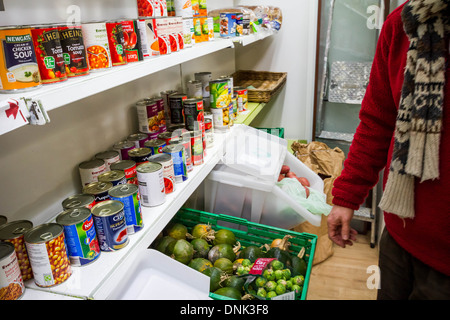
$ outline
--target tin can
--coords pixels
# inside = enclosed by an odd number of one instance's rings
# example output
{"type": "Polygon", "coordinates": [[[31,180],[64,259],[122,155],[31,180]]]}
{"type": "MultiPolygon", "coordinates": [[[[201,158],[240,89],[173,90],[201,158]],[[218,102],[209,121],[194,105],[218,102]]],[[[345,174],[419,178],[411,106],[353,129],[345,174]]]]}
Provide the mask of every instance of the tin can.
{"type": "Polygon", "coordinates": [[[235,120],[236,119],[238,115],[238,111],[237,96],[235,95],[233,95],[231,101],[232,106],[233,120],[235,120]]]}
{"type": "Polygon", "coordinates": [[[83,76],[89,74],[89,69],[85,46],[84,45],[84,39],[81,26],[73,26],[69,25],[67,26],[59,26],[60,40],[63,50],[65,63],[66,67],[66,73],[69,78],[74,77],[83,76]]]}
{"type": "Polygon", "coordinates": [[[170,114],[171,124],[183,124],[184,122],[183,109],[183,104],[186,99],[187,99],[187,95],[182,93],[177,93],[169,96],[169,102],[170,114]]]}
{"type": "Polygon", "coordinates": [[[151,133],[159,132],[158,113],[158,104],[156,101],[149,99],[142,99],[137,102],[136,105],[137,114],[138,118],[139,130],[144,133],[150,134],[151,133]]]}
{"type": "Polygon", "coordinates": [[[183,41],[184,41],[185,47],[192,47],[193,44],[195,44],[194,31],[193,18],[186,18],[182,19],[183,41]]]}
{"type": "Polygon", "coordinates": [[[84,186],[90,183],[98,181],[98,175],[106,171],[106,165],[104,161],[99,159],[95,159],[91,160],[88,160],[83,162],[78,165],[81,179],[82,186],[84,186]]]}
{"type": "Polygon", "coordinates": [[[203,94],[202,90],[203,90],[202,86],[202,82],[199,80],[189,80],[187,84],[187,94],[189,98],[201,99],[203,98],[203,94]]]}
{"type": "Polygon", "coordinates": [[[2,225],[7,223],[7,217],[2,215],[0,215],[0,226],[2,226],[2,225]]]}
{"type": "Polygon", "coordinates": [[[154,19],[139,19],[138,27],[141,34],[142,48],[144,57],[154,57],[160,55],[159,44],[157,33],[155,28],[154,19]]]}
{"type": "Polygon", "coordinates": [[[191,131],[190,133],[192,161],[193,165],[195,166],[203,164],[203,145],[202,132],[200,131],[191,131]]]}
{"type": "Polygon", "coordinates": [[[205,140],[204,148],[211,148],[214,144],[214,138],[213,123],[212,119],[205,119],[205,140]]]}
{"type": "Polygon", "coordinates": [[[136,166],[136,162],[132,160],[121,160],[111,165],[111,170],[119,170],[124,172],[127,183],[137,184],[136,166]]]}
{"type": "Polygon", "coordinates": [[[14,246],[9,243],[0,243],[0,300],[17,300],[21,298],[25,290],[25,287],[21,276],[21,272],[20,267],[18,263],[16,254],[14,250],[14,246]]]}
{"type": "Polygon", "coordinates": [[[229,81],[228,82],[228,92],[231,98],[233,96],[234,92],[234,81],[233,77],[225,75],[223,75],[218,78],[220,79],[229,81]]]}
{"type": "Polygon", "coordinates": [[[213,109],[227,107],[231,104],[231,97],[229,89],[229,81],[226,79],[218,79],[210,82],[210,108],[213,109]]]}
{"type": "Polygon", "coordinates": [[[119,170],[110,170],[99,175],[98,177],[98,181],[101,182],[108,182],[112,183],[113,187],[121,184],[126,184],[127,180],[123,171],[119,170]]]}
{"type": "Polygon", "coordinates": [[[26,220],[19,220],[15,221],[12,221],[0,227],[0,241],[8,242],[12,244],[16,253],[23,281],[30,280],[33,276],[32,270],[25,244],[24,238],[24,234],[33,227],[33,222],[26,220]]]}
{"type": "Polygon", "coordinates": [[[229,106],[225,106],[225,107],[211,109],[212,114],[213,116],[213,120],[214,128],[217,129],[221,130],[229,128],[230,123],[229,110],[229,106]]]}
{"type": "Polygon", "coordinates": [[[137,62],[143,60],[143,54],[141,44],[141,40],[140,33],[138,27],[138,20],[126,20],[121,22],[123,31],[124,43],[124,49],[126,57],[127,63],[137,62]]]}
{"type": "Polygon", "coordinates": [[[109,193],[111,200],[121,201],[124,205],[124,211],[128,234],[133,234],[141,230],[144,226],[142,217],[142,213],[140,200],[139,187],[134,184],[126,184],[124,185],[116,186],[109,191],[109,193]]]}
{"type": "Polygon", "coordinates": [[[137,1],[138,13],[139,17],[153,17],[157,14],[155,12],[156,10],[156,1],[154,0],[139,0],[137,1]]]}
{"type": "Polygon", "coordinates": [[[125,43],[121,21],[110,21],[106,23],[106,27],[108,38],[108,43],[110,51],[111,57],[111,63],[113,67],[127,64],[127,58],[125,50],[125,43]]]}
{"type": "Polygon", "coordinates": [[[148,134],[142,133],[136,133],[128,136],[127,139],[129,141],[134,142],[135,146],[135,148],[142,148],[144,145],[145,141],[149,140],[149,138],[148,134]]]}
{"type": "Polygon", "coordinates": [[[235,87],[234,89],[234,93],[237,97],[238,112],[240,112],[247,111],[248,107],[248,92],[247,88],[243,87],[235,87]]]}
{"type": "Polygon", "coordinates": [[[91,209],[95,204],[95,198],[93,195],[87,194],[77,194],[72,196],[71,196],[62,201],[62,206],[64,211],[65,210],[77,208],[83,208],[91,209]]]}
{"type": "Polygon", "coordinates": [[[194,78],[197,80],[200,80],[202,83],[202,90],[203,98],[208,101],[209,101],[210,93],[210,81],[212,80],[212,76],[211,72],[199,72],[194,74],[194,78]]]}
{"type": "Polygon", "coordinates": [[[129,151],[129,156],[131,161],[132,160],[136,162],[136,166],[138,166],[143,163],[146,162],[148,162],[148,158],[152,155],[152,150],[149,148],[144,147],[142,148],[136,148],[132,150],[129,151]]]}
{"type": "Polygon", "coordinates": [[[167,91],[162,91],[160,94],[164,102],[164,111],[166,122],[166,126],[170,125],[171,124],[170,119],[170,107],[169,96],[172,94],[174,94],[178,92],[175,90],[165,90],[167,91]]]}
{"type": "Polygon", "coordinates": [[[113,186],[114,185],[110,182],[102,182],[96,181],[98,182],[93,182],[83,187],[82,193],[87,194],[93,195],[95,200],[96,204],[104,201],[109,200],[109,196],[108,192],[113,186]]]}
{"type": "Polygon", "coordinates": [[[162,148],[166,146],[166,141],[161,139],[153,139],[155,140],[150,140],[145,142],[145,147],[150,148],[152,152],[152,155],[164,153],[162,152],[162,148]]]}
{"type": "Polygon", "coordinates": [[[119,152],[120,160],[127,160],[129,159],[128,152],[129,151],[137,147],[135,143],[131,141],[126,140],[124,141],[120,141],[114,144],[113,149],[119,152]]]}
{"type": "Polygon", "coordinates": [[[242,17],[242,14],[238,15],[237,13],[231,12],[221,12],[220,15],[220,37],[225,38],[235,37],[236,35],[236,29],[238,24],[237,19],[237,17],[242,17]]]}
{"type": "Polygon", "coordinates": [[[39,70],[30,28],[23,28],[8,27],[4,28],[0,28],[0,92],[6,93],[26,91],[37,88],[41,85],[39,70]]]}
{"type": "Polygon", "coordinates": [[[161,163],[149,162],[137,166],[137,175],[139,188],[139,192],[141,197],[141,204],[144,206],[156,206],[160,205],[165,202],[165,191],[163,175],[163,169],[161,163]]]}
{"type": "Polygon", "coordinates": [[[178,16],[185,18],[193,17],[193,13],[191,1],[189,0],[172,0],[174,1],[175,15],[178,16]]]}
{"type": "Polygon", "coordinates": [[[149,162],[156,162],[161,164],[163,168],[163,173],[165,193],[168,194],[172,193],[176,189],[174,168],[172,158],[170,154],[162,153],[161,154],[157,154],[152,156],[149,158],[149,162]]]}
{"type": "Polygon", "coordinates": [[[204,116],[203,99],[186,99],[183,104],[185,122],[185,126],[186,130],[191,131],[197,130],[204,131],[204,116]]]}
{"type": "Polygon", "coordinates": [[[96,232],[92,215],[90,210],[86,208],[74,208],[61,212],[56,218],[56,223],[62,225],[64,229],[65,240],[67,246],[70,264],[73,266],[83,266],[94,262],[100,255],[100,250],[96,232]]]}
{"type": "Polygon", "coordinates": [[[108,36],[105,22],[93,22],[91,23],[86,23],[82,24],[82,28],[87,55],[90,71],[98,71],[105,70],[111,67],[111,59],[108,41],[108,36]]]}
{"type": "Polygon", "coordinates": [[[120,155],[118,151],[116,150],[108,150],[95,154],[94,158],[97,159],[103,160],[105,162],[106,170],[107,171],[111,170],[110,169],[110,166],[111,164],[120,160],[120,155]]]}
{"type": "Polygon", "coordinates": [[[189,132],[185,132],[187,133],[181,135],[181,137],[177,140],[172,140],[170,141],[170,145],[175,145],[179,144],[183,146],[184,148],[185,161],[187,172],[191,172],[193,169],[192,156],[192,152],[190,138],[189,132]]]}
{"type": "Polygon", "coordinates": [[[158,113],[157,117],[157,121],[159,128],[159,133],[161,133],[167,131],[166,120],[165,107],[164,103],[164,99],[161,97],[156,97],[152,99],[156,102],[157,106],[158,113]]]}
{"type": "Polygon", "coordinates": [[[174,145],[168,145],[163,148],[163,152],[171,155],[173,162],[175,178],[175,183],[180,183],[187,180],[188,176],[187,177],[186,157],[185,150],[184,146],[180,144],[174,145]]]}
{"type": "Polygon", "coordinates": [[[178,139],[180,136],[180,134],[176,132],[172,131],[168,131],[158,134],[157,138],[166,142],[166,145],[170,144],[170,141],[174,139],[178,139]]]}
{"type": "Polygon", "coordinates": [[[72,273],[72,269],[70,265],[65,243],[64,229],[60,224],[52,223],[48,223],[37,226],[27,231],[24,237],[33,272],[35,284],[40,287],[51,287],[62,283],[68,279],[72,273]]]}
{"type": "Polygon", "coordinates": [[[107,252],[111,252],[119,250],[125,247],[129,242],[127,227],[124,210],[124,205],[122,202],[114,200],[108,200],[97,204],[91,210],[101,251],[107,252]]]}
{"type": "Polygon", "coordinates": [[[36,26],[31,29],[32,38],[39,68],[39,71],[42,83],[50,83],[61,82],[67,80],[67,77],[63,52],[60,40],[59,31],[57,26],[50,26],[36,26]]]}

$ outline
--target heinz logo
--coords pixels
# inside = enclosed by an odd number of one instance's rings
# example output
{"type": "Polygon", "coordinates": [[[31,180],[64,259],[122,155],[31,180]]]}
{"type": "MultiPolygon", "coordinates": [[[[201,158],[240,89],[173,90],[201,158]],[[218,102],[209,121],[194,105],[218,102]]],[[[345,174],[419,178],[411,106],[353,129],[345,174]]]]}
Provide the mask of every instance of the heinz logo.
{"type": "Polygon", "coordinates": [[[83,232],[84,231],[88,231],[87,230],[91,229],[91,228],[93,224],[93,219],[91,219],[93,218],[89,219],[86,221],[84,223],[82,227],[83,232]]]}

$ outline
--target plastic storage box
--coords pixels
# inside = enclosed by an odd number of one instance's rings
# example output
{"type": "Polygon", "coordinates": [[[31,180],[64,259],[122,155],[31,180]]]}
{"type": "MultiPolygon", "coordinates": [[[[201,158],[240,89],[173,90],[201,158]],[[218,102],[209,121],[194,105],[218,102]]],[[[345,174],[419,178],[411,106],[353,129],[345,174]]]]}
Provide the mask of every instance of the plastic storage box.
{"type": "MultiPolygon", "coordinates": [[[[317,235],[305,233],[300,233],[292,231],[264,225],[248,221],[244,219],[220,214],[215,214],[187,208],[183,208],[178,211],[172,221],[181,223],[187,227],[191,228],[199,223],[209,224],[214,230],[223,229],[227,229],[232,231],[242,246],[248,246],[252,245],[261,246],[265,244],[270,244],[275,239],[283,238],[286,234],[294,237],[288,240],[291,244],[289,248],[291,255],[297,255],[305,247],[305,253],[303,257],[307,264],[306,273],[302,291],[299,298],[301,300],[306,300],[315,249],[317,241],[317,235]]],[[[210,297],[217,300],[224,300],[231,299],[226,297],[212,293],[209,293],[210,297]]]]}
{"type": "Polygon", "coordinates": [[[257,129],[262,131],[276,136],[282,138],[284,138],[284,128],[280,128],[282,127],[278,128],[257,128],[257,129]]]}

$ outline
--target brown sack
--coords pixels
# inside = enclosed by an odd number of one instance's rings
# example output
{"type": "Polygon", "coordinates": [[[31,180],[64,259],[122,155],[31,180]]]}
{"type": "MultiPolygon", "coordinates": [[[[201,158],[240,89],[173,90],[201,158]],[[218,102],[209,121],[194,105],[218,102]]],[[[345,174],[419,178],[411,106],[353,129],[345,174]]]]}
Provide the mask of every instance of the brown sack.
{"type": "MultiPolygon", "coordinates": [[[[339,176],[343,168],[343,162],[345,158],[344,152],[339,148],[330,149],[325,143],[314,141],[306,144],[294,142],[291,147],[295,156],[323,179],[324,183],[324,192],[326,195],[326,202],[332,206],[332,197],[331,192],[334,180],[339,176]]],[[[320,227],[314,226],[307,221],[296,226],[292,229],[297,232],[304,232],[314,234],[318,236],[314,258],[313,265],[321,262],[330,257],[333,253],[333,243],[328,237],[327,217],[323,215],[320,227]]]]}

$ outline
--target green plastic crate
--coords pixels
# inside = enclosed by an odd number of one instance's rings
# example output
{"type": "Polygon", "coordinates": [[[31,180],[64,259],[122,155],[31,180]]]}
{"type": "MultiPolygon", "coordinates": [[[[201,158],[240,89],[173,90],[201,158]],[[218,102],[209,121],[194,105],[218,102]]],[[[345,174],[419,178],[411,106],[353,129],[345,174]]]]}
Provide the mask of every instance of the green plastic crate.
{"type": "Polygon", "coordinates": [[[284,128],[255,128],[262,131],[263,131],[267,133],[272,134],[280,138],[283,138],[284,140],[284,128]]]}
{"type": "MultiPolygon", "coordinates": [[[[270,244],[275,239],[282,238],[288,234],[294,237],[288,240],[291,244],[289,249],[293,255],[297,255],[304,246],[305,250],[304,258],[307,263],[307,268],[302,293],[301,291],[300,300],[306,299],[314,254],[317,241],[317,235],[306,233],[300,233],[293,231],[269,226],[248,221],[248,220],[227,215],[210,213],[202,211],[186,208],[181,208],[172,220],[181,223],[190,229],[199,223],[208,224],[215,230],[222,229],[227,229],[233,231],[238,241],[244,246],[254,245],[259,246],[266,244],[270,244]]],[[[217,300],[227,300],[230,298],[210,293],[210,297],[217,300]]]]}

